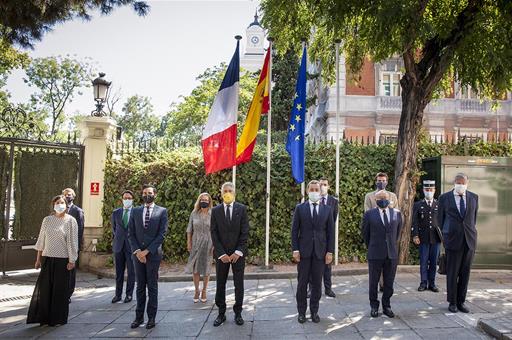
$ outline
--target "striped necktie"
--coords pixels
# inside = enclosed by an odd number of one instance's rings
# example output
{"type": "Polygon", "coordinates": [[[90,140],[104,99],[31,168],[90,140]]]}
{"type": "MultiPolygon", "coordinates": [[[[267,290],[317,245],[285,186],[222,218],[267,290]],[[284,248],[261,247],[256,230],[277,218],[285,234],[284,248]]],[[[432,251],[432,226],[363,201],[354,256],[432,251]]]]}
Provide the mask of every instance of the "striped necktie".
{"type": "Polygon", "coordinates": [[[146,208],[146,211],[144,219],[144,228],[147,229],[149,228],[150,220],[150,208],[148,205],[146,208]]]}

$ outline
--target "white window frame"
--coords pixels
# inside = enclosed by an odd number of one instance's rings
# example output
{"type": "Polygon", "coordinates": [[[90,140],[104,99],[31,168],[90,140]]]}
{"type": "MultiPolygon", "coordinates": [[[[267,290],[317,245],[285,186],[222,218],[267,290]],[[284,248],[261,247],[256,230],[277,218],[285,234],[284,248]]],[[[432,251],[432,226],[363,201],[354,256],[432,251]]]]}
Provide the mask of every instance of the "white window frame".
{"type": "Polygon", "coordinates": [[[400,81],[402,76],[401,72],[393,71],[381,71],[380,74],[380,95],[383,96],[400,96],[401,94],[401,88],[400,81]],[[389,85],[389,94],[386,94],[384,79],[384,75],[389,75],[390,82],[389,85]],[[397,75],[399,79],[397,85],[397,93],[394,92],[394,76],[397,75]]]}

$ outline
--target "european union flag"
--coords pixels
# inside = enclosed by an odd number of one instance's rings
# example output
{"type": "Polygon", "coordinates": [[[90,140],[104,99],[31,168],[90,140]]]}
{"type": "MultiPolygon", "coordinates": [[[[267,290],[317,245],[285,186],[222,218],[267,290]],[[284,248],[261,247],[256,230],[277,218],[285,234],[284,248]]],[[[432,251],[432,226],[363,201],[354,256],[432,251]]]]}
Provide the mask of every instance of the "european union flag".
{"type": "Polygon", "coordinates": [[[306,101],[306,68],[307,56],[306,47],[304,47],[301,63],[298,74],[295,96],[290,118],[288,129],[286,149],[291,158],[292,174],[295,180],[299,184],[304,182],[304,172],[305,167],[304,148],[305,123],[306,101]]]}

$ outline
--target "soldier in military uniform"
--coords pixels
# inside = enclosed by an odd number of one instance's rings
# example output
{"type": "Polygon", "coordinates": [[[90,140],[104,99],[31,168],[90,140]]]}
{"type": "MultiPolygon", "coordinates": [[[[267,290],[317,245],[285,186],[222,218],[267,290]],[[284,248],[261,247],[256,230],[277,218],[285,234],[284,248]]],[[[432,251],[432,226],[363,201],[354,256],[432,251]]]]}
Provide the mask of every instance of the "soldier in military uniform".
{"type": "Polygon", "coordinates": [[[423,185],[424,199],[419,201],[414,204],[413,213],[412,230],[411,234],[414,244],[419,246],[421,281],[418,291],[430,290],[437,293],[439,290],[435,284],[436,269],[442,235],[438,225],[438,201],[434,199],[435,187],[435,181],[431,180],[424,180],[423,185]]]}

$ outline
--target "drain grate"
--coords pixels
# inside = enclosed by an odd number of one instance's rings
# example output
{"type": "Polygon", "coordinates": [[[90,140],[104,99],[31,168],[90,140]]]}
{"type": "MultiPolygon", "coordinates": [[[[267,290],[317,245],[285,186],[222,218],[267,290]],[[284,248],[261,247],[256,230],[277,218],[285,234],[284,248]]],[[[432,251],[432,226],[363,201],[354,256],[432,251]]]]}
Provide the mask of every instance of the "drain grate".
{"type": "MultiPolygon", "coordinates": [[[[31,299],[32,295],[25,295],[21,296],[9,297],[0,299],[0,303],[5,302],[17,301],[22,300],[31,299]]],[[[76,286],[75,291],[81,291],[94,289],[103,288],[107,288],[111,286],[105,285],[97,285],[95,286],[81,287],[77,287],[76,286]]]]}

